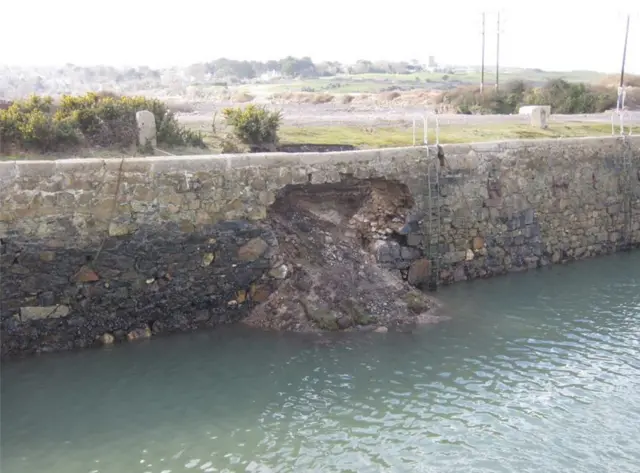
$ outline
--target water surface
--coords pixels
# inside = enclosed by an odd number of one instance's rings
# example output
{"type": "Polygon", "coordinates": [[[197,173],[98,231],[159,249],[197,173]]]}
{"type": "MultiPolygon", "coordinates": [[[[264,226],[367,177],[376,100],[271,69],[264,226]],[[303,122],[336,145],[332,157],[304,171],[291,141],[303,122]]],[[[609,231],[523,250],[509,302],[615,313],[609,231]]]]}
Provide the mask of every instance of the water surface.
{"type": "Polygon", "coordinates": [[[353,472],[490,472],[591,473],[640,471],[640,256],[638,252],[446,288],[439,292],[455,319],[411,334],[341,334],[325,337],[261,333],[238,327],[83,352],[58,354],[5,363],[2,367],[2,473],[353,472]]]}

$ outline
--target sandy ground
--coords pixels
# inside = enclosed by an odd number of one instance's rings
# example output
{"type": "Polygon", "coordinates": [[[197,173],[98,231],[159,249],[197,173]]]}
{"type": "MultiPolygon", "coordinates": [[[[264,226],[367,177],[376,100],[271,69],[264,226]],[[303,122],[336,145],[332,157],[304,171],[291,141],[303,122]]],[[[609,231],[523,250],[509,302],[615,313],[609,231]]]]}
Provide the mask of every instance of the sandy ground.
{"type": "MultiPolygon", "coordinates": [[[[282,110],[285,125],[296,126],[376,126],[410,125],[416,118],[421,130],[424,114],[430,114],[429,125],[433,126],[435,122],[435,116],[432,109],[425,107],[393,107],[373,106],[293,104],[284,104],[271,107],[282,110]]],[[[528,123],[528,117],[517,115],[475,115],[441,114],[437,116],[440,124],[477,125],[507,123],[528,123]]],[[[227,103],[210,104],[199,104],[194,112],[188,113],[179,113],[177,118],[184,123],[205,122],[211,121],[214,111],[235,104],[227,103]]],[[[552,115],[549,121],[560,123],[574,122],[611,123],[611,112],[602,114],[552,115]]],[[[636,128],[640,125],[640,111],[627,111],[624,122],[636,128]]]]}

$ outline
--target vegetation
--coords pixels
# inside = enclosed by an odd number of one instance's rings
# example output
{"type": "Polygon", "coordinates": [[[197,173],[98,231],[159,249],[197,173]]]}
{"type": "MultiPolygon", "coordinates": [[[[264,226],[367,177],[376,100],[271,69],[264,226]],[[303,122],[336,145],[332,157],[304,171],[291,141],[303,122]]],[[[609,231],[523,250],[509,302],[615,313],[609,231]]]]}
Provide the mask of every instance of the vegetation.
{"type": "Polygon", "coordinates": [[[234,136],[243,144],[250,146],[252,148],[259,148],[267,146],[274,147],[278,141],[278,130],[282,121],[282,115],[280,111],[270,111],[264,107],[259,107],[255,105],[249,105],[244,108],[224,108],[223,115],[228,125],[232,127],[234,136]]]}
{"type": "Polygon", "coordinates": [[[155,116],[158,144],[169,147],[182,146],[205,147],[204,141],[199,133],[182,127],[167,106],[159,100],[142,97],[121,97],[107,93],[88,93],[82,96],[63,96],[57,104],[51,97],[32,95],[28,99],[15,102],[5,109],[0,111],[0,141],[3,153],[28,151],[44,153],[56,151],[63,151],[79,147],[127,148],[137,144],[138,131],[136,121],[136,112],[143,110],[150,110],[155,116]]]}
{"type": "Polygon", "coordinates": [[[547,82],[543,87],[534,87],[523,81],[514,81],[508,82],[497,92],[493,90],[485,90],[483,94],[478,87],[460,87],[450,91],[443,92],[439,97],[438,102],[446,109],[464,114],[507,114],[518,113],[519,106],[526,105],[550,105],[552,113],[565,114],[600,113],[616,107],[617,91],[612,87],[594,86],[583,83],[571,83],[561,79],[555,79],[547,82]]]}
{"type": "MultiPolygon", "coordinates": [[[[165,91],[170,96],[179,96],[193,100],[230,100],[242,87],[250,95],[274,93],[287,92],[325,92],[330,94],[351,93],[376,93],[388,91],[439,89],[480,83],[480,68],[438,66],[429,67],[416,60],[406,61],[371,61],[362,59],[348,64],[335,61],[315,62],[309,57],[289,57],[265,61],[240,61],[222,58],[181,67],[154,69],[145,66],[121,68],[106,66],[87,67],[70,64],[59,67],[12,67],[0,65],[0,99],[22,98],[33,92],[43,95],[77,94],[103,87],[133,96],[144,91],[165,91]]],[[[526,80],[537,87],[554,78],[568,81],[617,86],[617,78],[591,71],[574,71],[556,72],[537,69],[505,68],[500,71],[503,80],[526,80]]],[[[632,87],[639,79],[627,74],[624,82],[632,87]]]]}
{"type": "MultiPolygon", "coordinates": [[[[567,123],[559,124],[551,123],[547,129],[532,128],[529,124],[511,123],[501,124],[471,125],[467,124],[445,125],[440,126],[439,140],[441,144],[449,144],[518,139],[535,139],[573,137],[602,136],[611,135],[611,128],[610,124],[586,123],[567,123]]],[[[286,144],[304,143],[309,144],[347,144],[362,148],[406,147],[411,145],[413,141],[413,134],[411,125],[370,128],[353,126],[282,127],[279,134],[281,143],[286,144]]],[[[430,143],[435,143],[435,130],[430,130],[428,138],[430,143]]],[[[417,133],[416,139],[419,144],[422,139],[422,130],[417,133]]]]}
{"type": "MultiPolygon", "coordinates": [[[[399,123],[395,125],[370,127],[354,125],[318,126],[291,126],[281,125],[277,131],[279,145],[309,144],[314,145],[352,145],[360,149],[373,148],[404,147],[413,145],[413,133],[411,123],[399,123]]],[[[551,123],[547,129],[532,128],[529,123],[510,123],[468,124],[440,124],[439,141],[443,144],[449,144],[516,139],[525,139],[600,136],[611,135],[611,125],[596,123],[551,123]]],[[[242,145],[232,132],[232,137],[219,138],[225,134],[219,124],[213,132],[205,134],[204,138],[212,152],[234,153],[247,151],[249,147],[242,145]]],[[[430,129],[428,138],[430,143],[435,143],[435,131],[430,129]]],[[[417,144],[422,141],[422,132],[421,127],[416,134],[417,144]]],[[[202,126],[197,123],[190,123],[194,128],[202,126]]]]}

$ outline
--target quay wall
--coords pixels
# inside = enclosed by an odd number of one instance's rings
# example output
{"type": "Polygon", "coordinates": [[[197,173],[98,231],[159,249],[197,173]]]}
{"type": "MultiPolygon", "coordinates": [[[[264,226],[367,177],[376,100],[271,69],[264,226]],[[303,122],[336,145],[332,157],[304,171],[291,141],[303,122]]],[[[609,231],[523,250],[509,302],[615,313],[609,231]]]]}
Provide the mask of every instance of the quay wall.
{"type": "Polygon", "coordinates": [[[636,247],[640,244],[640,136],[500,142],[323,153],[300,153],[0,162],[0,320],[2,355],[80,348],[119,339],[145,338],[157,333],[189,330],[242,320],[286,278],[279,252],[280,238],[268,219],[274,202],[289,189],[340,188],[342,182],[361,182],[368,193],[392,201],[398,193],[380,191],[382,182],[405,189],[412,199],[412,209],[393,226],[378,228],[372,221],[370,250],[380,264],[413,284],[450,283],[543,267],[636,247]]]}

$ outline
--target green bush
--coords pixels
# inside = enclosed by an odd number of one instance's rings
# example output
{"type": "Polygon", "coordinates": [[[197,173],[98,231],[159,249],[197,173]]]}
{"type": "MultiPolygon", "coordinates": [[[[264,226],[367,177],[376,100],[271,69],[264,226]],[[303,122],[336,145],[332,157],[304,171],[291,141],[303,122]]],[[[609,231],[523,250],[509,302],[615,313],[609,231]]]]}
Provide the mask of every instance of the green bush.
{"type": "Polygon", "coordinates": [[[174,115],[165,104],[158,100],[141,97],[121,97],[108,93],[89,93],[82,96],[63,96],[59,104],[55,105],[50,97],[32,96],[26,100],[15,102],[7,110],[0,110],[0,138],[4,146],[16,149],[29,150],[42,152],[66,150],[80,145],[97,146],[108,148],[127,147],[137,142],[138,131],[135,116],[137,111],[148,110],[154,114],[157,128],[157,140],[160,145],[173,147],[180,146],[205,147],[201,134],[184,128],[178,123],[174,115]]]}
{"type": "Polygon", "coordinates": [[[570,83],[561,79],[557,79],[548,82],[544,87],[529,90],[524,93],[524,100],[527,104],[536,105],[551,105],[552,113],[567,114],[596,113],[600,113],[615,107],[617,98],[617,91],[604,87],[596,87],[581,83],[570,83]]]}
{"type": "Polygon", "coordinates": [[[483,94],[478,87],[460,87],[451,91],[443,92],[438,101],[457,113],[466,114],[505,114],[518,113],[519,106],[526,105],[550,105],[553,113],[570,114],[593,113],[600,113],[615,107],[617,94],[615,89],[604,87],[597,87],[582,83],[571,83],[558,78],[550,81],[541,87],[534,87],[523,81],[511,81],[504,84],[498,92],[493,89],[485,89],[483,94]]]}
{"type": "Polygon", "coordinates": [[[23,101],[17,101],[6,109],[0,111],[0,138],[3,148],[8,148],[16,145],[25,149],[35,149],[45,152],[58,150],[78,145],[82,140],[82,136],[78,131],[73,121],[62,117],[58,118],[52,114],[53,102],[50,97],[40,97],[34,95],[23,101]]]}
{"type": "Polygon", "coordinates": [[[223,115],[226,121],[233,129],[233,133],[240,142],[247,145],[257,147],[277,144],[278,140],[277,134],[282,121],[282,115],[280,111],[269,111],[264,107],[260,107],[252,104],[242,108],[224,108],[223,115]]]}

